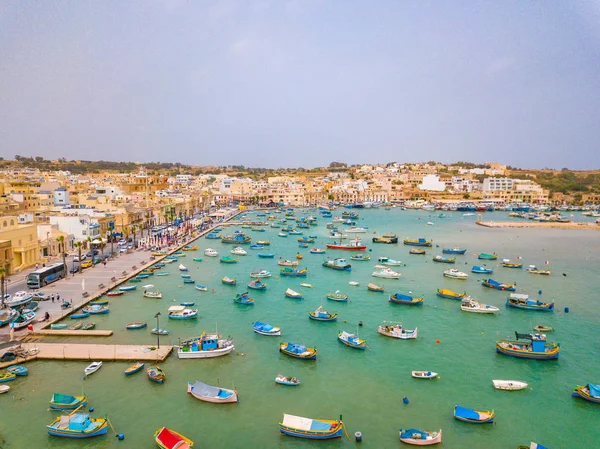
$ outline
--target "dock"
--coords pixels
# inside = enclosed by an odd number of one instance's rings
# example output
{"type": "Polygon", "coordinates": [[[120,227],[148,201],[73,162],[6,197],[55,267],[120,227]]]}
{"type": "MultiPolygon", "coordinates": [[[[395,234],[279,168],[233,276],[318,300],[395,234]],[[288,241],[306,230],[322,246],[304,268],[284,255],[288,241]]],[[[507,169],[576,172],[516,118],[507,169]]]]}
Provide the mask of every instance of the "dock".
{"type": "Polygon", "coordinates": [[[477,225],[490,228],[534,228],[541,229],[539,228],[547,229],[551,228],[558,229],[577,229],[600,230],[600,225],[593,222],[569,222],[565,223],[557,222],[544,222],[524,221],[504,222],[482,221],[476,221],[477,225]]]}
{"type": "Polygon", "coordinates": [[[29,334],[35,336],[62,336],[93,337],[104,337],[111,336],[114,332],[111,330],[79,330],[57,329],[40,329],[29,334]]]}

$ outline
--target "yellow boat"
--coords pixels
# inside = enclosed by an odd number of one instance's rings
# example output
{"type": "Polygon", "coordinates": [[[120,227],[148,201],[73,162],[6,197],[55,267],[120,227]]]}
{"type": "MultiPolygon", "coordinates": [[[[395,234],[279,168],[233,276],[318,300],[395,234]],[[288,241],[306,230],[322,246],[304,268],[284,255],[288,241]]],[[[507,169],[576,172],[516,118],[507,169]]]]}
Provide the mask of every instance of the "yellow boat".
{"type": "Polygon", "coordinates": [[[184,251],[194,251],[198,250],[198,246],[196,245],[194,246],[186,246],[181,249],[184,251]]]}

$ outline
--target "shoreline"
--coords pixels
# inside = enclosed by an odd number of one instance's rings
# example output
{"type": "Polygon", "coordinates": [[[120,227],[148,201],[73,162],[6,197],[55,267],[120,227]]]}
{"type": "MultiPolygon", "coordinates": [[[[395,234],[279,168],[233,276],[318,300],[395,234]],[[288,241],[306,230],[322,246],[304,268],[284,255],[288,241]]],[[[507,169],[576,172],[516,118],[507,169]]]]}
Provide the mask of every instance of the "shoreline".
{"type": "Polygon", "coordinates": [[[477,225],[489,228],[538,228],[547,229],[551,228],[558,229],[575,229],[600,230],[600,225],[593,222],[571,222],[567,223],[553,222],[508,222],[476,221],[477,225]]]}

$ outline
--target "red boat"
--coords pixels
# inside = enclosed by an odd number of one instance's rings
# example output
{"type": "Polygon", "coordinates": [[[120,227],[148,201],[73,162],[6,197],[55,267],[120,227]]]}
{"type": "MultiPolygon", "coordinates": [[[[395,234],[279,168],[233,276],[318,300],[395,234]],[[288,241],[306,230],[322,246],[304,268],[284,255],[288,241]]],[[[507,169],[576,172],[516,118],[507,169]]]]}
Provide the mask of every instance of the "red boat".
{"type": "Polygon", "coordinates": [[[155,436],[155,440],[158,445],[161,449],[188,449],[193,447],[194,443],[188,438],[172,430],[171,430],[164,427],[156,431],[155,436]]]}
{"type": "Polygon", "coordinates": [[[122,291],[113,291],[106,293],[106,296],[113,297],[120,296],[124,294],[124,292],[122,291]]]}
{"type": "Polygon", "coordinates": [[[365,251],[368,247],[365,245],[361,245],[361,240],[359,238],[348,241],[345,245],[340,239],[340,244],[326,244],[327,248],[332,249],[344,250],[355,251],[365,251]]]}

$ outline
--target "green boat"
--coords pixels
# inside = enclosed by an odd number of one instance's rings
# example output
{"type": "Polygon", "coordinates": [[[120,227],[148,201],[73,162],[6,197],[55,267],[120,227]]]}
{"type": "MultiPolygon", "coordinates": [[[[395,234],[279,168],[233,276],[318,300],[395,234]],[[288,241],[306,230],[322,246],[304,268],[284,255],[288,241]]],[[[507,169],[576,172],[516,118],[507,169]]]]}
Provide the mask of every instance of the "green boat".
{"type": "Polygon", "coordinates": [[[221,263],[226,263],[231,264],[236,263],[238,262],[238,258],[227,256],[223,256],[220,260],[221,263]]]}
{"type": "Polygon", "coordinates": [[[497,260],[498,257],[496,253],[491,254],[485,253],[480,253],[478,257],[478,259],[487,260],[497,260]]]}

